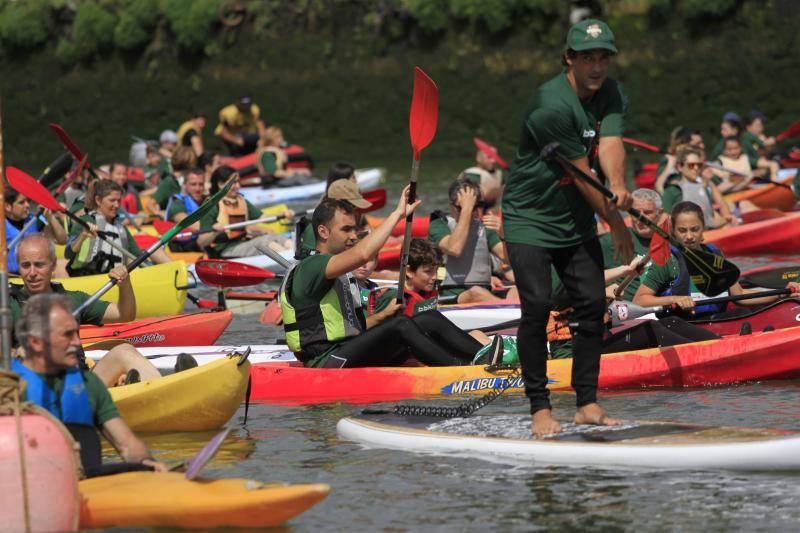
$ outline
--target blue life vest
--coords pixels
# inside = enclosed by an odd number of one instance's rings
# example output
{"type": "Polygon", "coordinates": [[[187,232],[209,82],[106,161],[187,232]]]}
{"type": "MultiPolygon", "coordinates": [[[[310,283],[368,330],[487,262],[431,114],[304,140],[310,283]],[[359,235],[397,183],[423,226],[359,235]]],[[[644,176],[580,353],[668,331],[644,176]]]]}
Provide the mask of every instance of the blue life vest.
{"type": "MultiPolygon", "coordinates": [[[[199,204],[190,196],[186,194],[175,194],[169,198],[164,213],[164,220],[168,222],[168,213],[174,200],[182,200],[186,211],[187,216],[193,213],[199,208],[199,204]]],[[[197,239],[197,235],[193,235],[188,237],[173,239],[176,241],[183,243],[193,242],[197,239]]]]}
{"type": "MultiPolygon", "coordinates": [[[[669,296],[673,295],[688,296],[692,296],[692,289],[691,278],[684,258],[682,254],[675,246],[671,246],[671,252],[678,262],[679,270],[678,277],[673,280],[668,288],[659,295],[662,296],[669,296]]],[[[722,303],[720,304],[698,305],[694,306],[694,311],[699,314],[706,314],[719,313],[726,310],[727,304],[722,303]]],[[[704,244],[703,247],[710,252],[719,255],[723,255],[720,249],[716,246],[712,244],[704,244]]]]}
{"type": "Polygon", "coordinates": [[[40,375],[27,367],[19,359],[15,359],[12,364],[12,370],[23,378],[27,382],[26,399],[45,409],[65,424],[76,424],[94,427],[94,416],[81,371],[78,366],[67,369],[63,390],[59,401],[57,401],[55,392],[40,375]]]}
{"type": "MultiPolygon", "coordinates": [[[[6,247],[20,234],[20,230],[7,219],[5,220],[6,231],[6,247]]],[[[8,272],[18,274],[19,272],[19,267],[16,256],[16,245],[13,249],[9,249],[7,257],[8,259],[8,272]]],[[[31,235],[39,232],[38,226],[38,222],[31,225],[25,232],[25,236],[31,235]]],[[[25,220],[23,226],[29,223],[34,218],[33,215],[29,215],[25,220]]]]}

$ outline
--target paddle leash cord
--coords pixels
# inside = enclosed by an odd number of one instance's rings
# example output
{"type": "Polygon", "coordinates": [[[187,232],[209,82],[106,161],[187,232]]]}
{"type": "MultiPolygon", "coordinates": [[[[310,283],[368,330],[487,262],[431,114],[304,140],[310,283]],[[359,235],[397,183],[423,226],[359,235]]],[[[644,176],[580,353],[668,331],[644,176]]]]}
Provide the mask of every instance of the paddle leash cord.
{"type": "Polygon", "coordinates": [[[396,404],[392,412],[397,415],[404,416],[445,418],[464,418],[470,416],[503,395],[521,375],[521,367],[510,367],[505,366],[487,367],[486,370],[491,372],[501,369],[513,368],[512,372],[504,378],[494,378],[500,381],[490,392],[476,399],[466,401],[454,407],[439,407],[432,405],[396,404]]]}

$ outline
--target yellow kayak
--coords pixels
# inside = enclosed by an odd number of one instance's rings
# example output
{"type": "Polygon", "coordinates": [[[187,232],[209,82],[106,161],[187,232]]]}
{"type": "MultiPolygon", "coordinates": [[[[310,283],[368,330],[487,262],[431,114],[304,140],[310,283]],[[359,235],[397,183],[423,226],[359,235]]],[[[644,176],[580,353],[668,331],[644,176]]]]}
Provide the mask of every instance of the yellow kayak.
{"type": "Polygon", "coordinates": [[[250,367],[249,360],[240,365],[240,355],[223,358],[207,364],[157,379],[108,389],[122,417],[135,432],[200,431],[220,428],[229,421],[243,401],[248,380],[250,367]]]}
{"type": "MultiPolygon", "coordinates": [[[[186,298],[186,291],[175,288],[187,285],[187,275],[186,264],[180,260],[164,264],[138,268],[131,273],[131,282],[133,286],[137,306],[136,319],[158,316],[166,316],[179,314],[183,312],[186,298]]],[[[52,280],[60,283],[68,290],[81,291],[92,294],[101,288],[109,279],[107,275],[95,275],[70,278],[61,278],[52,280]]],[[[115,286],[100,299],[104,301],[116,302],[118,298],[118,290],[115,286]]],[[[21,284],[21,280],[16,279],[11,282],[21,284]]]]}
{"type": "Polygon", "coordinates": [[[210,529],[215,528],[259,528],[279,525],[309,509],[328,495],[330,487],[325,484],[292,485],[266,484],[250,479],[186,480],[181,473],[131,472],[79,481],[81,499],[80,528],[85,529],[115,527],[161,527],[210,529]]]}

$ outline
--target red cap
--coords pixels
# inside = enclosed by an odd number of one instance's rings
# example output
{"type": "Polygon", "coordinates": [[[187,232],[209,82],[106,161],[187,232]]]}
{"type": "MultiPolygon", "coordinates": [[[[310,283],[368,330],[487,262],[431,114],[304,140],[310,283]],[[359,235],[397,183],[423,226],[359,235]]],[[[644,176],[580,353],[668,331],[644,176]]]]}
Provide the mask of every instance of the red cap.
{"type": "Polygon", "coordinates": [[[504,169],[508,169],[509,165],[504,161],[497,151],[495,147],[474,136],[473,141],[475,145],[479,150],[492,159],[504,169]]]}

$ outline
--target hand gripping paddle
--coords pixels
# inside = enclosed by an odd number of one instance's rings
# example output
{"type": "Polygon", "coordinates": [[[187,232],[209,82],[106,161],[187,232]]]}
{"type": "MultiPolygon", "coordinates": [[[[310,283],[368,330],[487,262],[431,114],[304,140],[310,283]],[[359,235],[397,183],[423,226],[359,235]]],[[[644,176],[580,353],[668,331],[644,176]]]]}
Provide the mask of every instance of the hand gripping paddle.
{"type": "MultiPolygon", "coordinates": [[[[628,213],[653,229],[653,231],[679,249],[685,258],[691,279],[698,290],[707,296],[715,296],[727,290],[739,279],[740,271],[736,266],[719,255],[700,249],[690,249],[679,243],[675,238],[634,208],[629,208],[628,213]]],[[[555,142],[545,145],[539,156],[544,160],[555,160],[566,170],[576,177],[580,178],[600,192],[608,199],[615,203],[617,196],[597,180],[588,175],[575,165],[568,159],[558,152],[559,143],[555,142]]]]}

